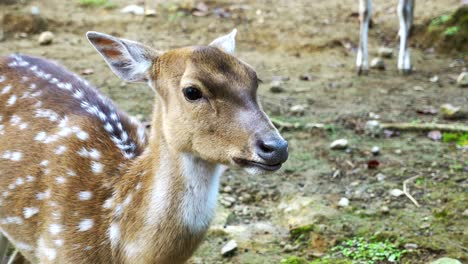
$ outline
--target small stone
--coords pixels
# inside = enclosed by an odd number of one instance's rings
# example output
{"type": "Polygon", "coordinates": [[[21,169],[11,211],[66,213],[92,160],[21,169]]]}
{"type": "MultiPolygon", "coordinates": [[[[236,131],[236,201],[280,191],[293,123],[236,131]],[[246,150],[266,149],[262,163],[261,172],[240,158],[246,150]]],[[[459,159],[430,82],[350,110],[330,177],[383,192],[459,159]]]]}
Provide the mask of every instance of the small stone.
{"type": "Polygon", "coordinates": [[[348,146],[348,140],[346,139],[339,139],[334,141],[330,144],[330,148],[332,149],[339,150],[346,149],[348,146]]]}
{"type": "Polygon", "coordinates": [[[450,104],[444,104],[440,107],[440,111],[441,111],[444,118],[449,119],[457,119],[461,114],[461,108],[459,107],[454,106],[450,104]]]}
{"type": "Polygon", "coordinates": [[[365,130],[371,134],[375,135],[380,133],[381,128],[380,126],[380,122],[377,120],[370,120],[368,121],[367,121],[365,126],[365,130]]]}
{"type": "Polygon", "coordinates": [[[408,243],[404,245],[404,248],[407,249],[411,250],[413,249],[417,249],[419,246],[416,244],[412,243],[408,243]]]}
{"type": "Polygon", "coordinates": [[[445,257],[441,258],[440,258],[430,263],[433,264],[462,264],[462,262],[456,259],[445,257]]]}
{"type": "Polygon", "coordinates": [[[145,12],[145,16],[148,17],[155,17],[156,15],[156,10],[154,9],[146,9],[145,12]]]}
{"type": "Polygon", "coordinates": [[[303,74],[299,76],[299,79],[303,81],[310,81],[314,78],[310,75],[308,74],[303,74]]]}
{"type": "Polygon", "coordinates": [[[349,199],[348,199],[344,197],[343,197],[339,200],[338,205],[340,207],[348,207],[349,205],[349,199]]]}
{"type": "Polygon", "coordinates": [[[221,253],[223,257],[227,257],[233,255],[236,250],[237,250],[238,246],[236,241],[234,240],[230,240],[222,247],[221,252],[221,253]]]}
{"type": "Polygon", "coordinates": [[[402,150],[401,149],[397,149],[393,152],[398,155],[402,154],[402,150]]]}
{"type": "Polygon", "coordinates": [[[87,68],[85,69],[80,73],[83,75],[92,75],[94,72],[95,71],[91,68],[87,68]]]}
{"type": "Polygon", "coordinates": [[[280,93],[284,92],[284,88],[282,86],[283,83],[280,81],[272,81],[270,87],[270,92],[275,93],[280,93]]]}
{"type": "Polygon", "coordinates": [[[380,119],[380,115],[377,114],[373,112],[369,112],[369,118],[375,120],[380,119]]]}
{"type": "Polygon", "coordinates": [[[294,246],[290,244],[286,244],[283,248],[283,251],[286,252],[291,252],[297,250],[299,247],[299,245],[294,246]]]}
{"type": "Polygon", "coordinates": [[[393,56],[393,49],[388,47],[381,47],[378,49],[378,53],[379,57],[384,58],[392,58],[393,56]]]}
{"type": "Polygon", "coordinates": [[[390,213],[389,212],[390,210],[388,206],[383,206],[380,208],[380,212],[384,214],[390,213]]]}
{"type": "Polygon", "coordinates": [[[379,155],[380,153],[380,147],[378,146],[373,146],[371,150],[372,154],[375,155],[379,155]]]}
{"type": "Polygon", "coordinates": [[[463,72],[458,76],[457,81],[457,85],[460,87],[468,87],[468,72],[463,72]]]}
{"type": "Polygon", "coordinates": [[[418,91],[424,91],[424,88],[420,86],[415,86],[414,85],[413,90],[418,91]]]}
{"type": "Polygon", "coordinates": [[[295,105],[290,108],[290,112],[295,115],[299,115],[299,116],[304,114],[305,108],[303,105],[295,105]]]}
{"type": "Polygon", "coordinates": [[[41,33],[38,39],[38,41],[40,45],[48,45],[52,43],[54,38],[54,34],[53,33],[49,31],[46,31],[41,33]]]}
{"type": "Polygon", "coordinates": [[[439,77],[436,75],[435,75],[429,79],[430,82],[435,83],[439,82],[439,77]]]}
{"type": "Polygon", "coordinates": [[[387,176],[381,173],[378,173],[376,176],[377,180],[381,182],[385,180],[386,177],[387,176]]]}
{"type": "Polygon", "coordinates": [[[371,60],[370,68],[381,70],[385,70],[385,61],[381,58],[375,58],[371,60]]]}
{"type": "Polygon", "coordinates": [[[224,187],[222,191],[225,193],[232,193],[233,191],[232,187],[228,186],[224,187]]]}
{"type": "Polygon", "coordinates": [[[145,14],[145,10],[144,7],[136,5],[132,4],[134,5],[129,5],[120,10],[121,13],[129,13],[134,15],[138,15],[141,16],[145,14]]]}
{"type": "Polygon", "coordinates": [[[247,193],[243,193],[241,197],[240,196],[239,200],[244,203],[249,203],[253,201],[253,197],[249,194],[247,193]]]}
{"type": "Polygon", "coordinates": [[[404,194],[404,192],[402,190],[398,189],[393,189],[390,191],[390,195],[395,196],[393,197],[398,197],[404,194]]]}

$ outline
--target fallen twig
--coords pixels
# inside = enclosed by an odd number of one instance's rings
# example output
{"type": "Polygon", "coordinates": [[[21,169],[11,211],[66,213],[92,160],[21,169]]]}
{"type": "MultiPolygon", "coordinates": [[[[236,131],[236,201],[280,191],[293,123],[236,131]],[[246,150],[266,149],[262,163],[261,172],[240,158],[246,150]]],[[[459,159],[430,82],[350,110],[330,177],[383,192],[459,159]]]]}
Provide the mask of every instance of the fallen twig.
{"type": "Polygon", "coordinates": [[[403,193],[417,206],[415,207],[420,207],[419,203],[416,201],[408,191],[407,188],[407,183],[415,179],[416,178],[420,177],[419,176],[415,176],[413,177],[412,177],[408,179],[403,182],[403,193]]]}
{"type": "Polygon", "coordinates": [[[406,130],[421,130],[425,131],[432,130],[437,130],[453,132],[468,132],[468,126],[462,125],[442,124],[424,123],[420,124],[408,123],[381,123],[380,126],[381,128],[386,129],[391,128],[389,129],[406,130]]]}

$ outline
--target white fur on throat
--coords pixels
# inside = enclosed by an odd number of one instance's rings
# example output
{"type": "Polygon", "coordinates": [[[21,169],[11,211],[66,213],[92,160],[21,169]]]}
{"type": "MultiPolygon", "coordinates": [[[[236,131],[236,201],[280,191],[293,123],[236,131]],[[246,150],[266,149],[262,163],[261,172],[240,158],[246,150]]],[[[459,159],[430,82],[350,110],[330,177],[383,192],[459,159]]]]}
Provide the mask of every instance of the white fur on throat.
{"type": "Polygon", "coordinates": [[[216,165],[210,164],[190,154],[183,154],[182,157],[183,175],[185,179],[186,187],[180,208],[183,222],[192,232],[197,233],[205,231],[209,226],[213,218],[217,202],[217,198],[219,185],[219,181],[220,177],[225,170],[225,166],[221,165],[216,165]]]}

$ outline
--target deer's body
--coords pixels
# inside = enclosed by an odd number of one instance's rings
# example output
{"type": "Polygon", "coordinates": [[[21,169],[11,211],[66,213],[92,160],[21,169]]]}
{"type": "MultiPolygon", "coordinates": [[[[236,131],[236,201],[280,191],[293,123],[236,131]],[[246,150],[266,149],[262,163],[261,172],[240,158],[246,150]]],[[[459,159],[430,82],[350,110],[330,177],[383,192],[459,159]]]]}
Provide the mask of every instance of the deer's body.
{"type": "MultiPolygon", "coordinates": [[[[118,39],[92,32],[88,37],[115,71],[122,70],[126,80],[134,81],[138,78],[147,78],[157,93],[150,137],[146,137],[144,128],[136,121],[117,109],[113,103],[85,81],[55,63],[42,59],[19,55],[0,58],[0,230],[29,261],[43,263],[181,263],[187,260],[200,243],[214,213],[219,179],[226,165],[237,162],[236,156],[249,154],[245,149],[235,150],[234,145],[244,146],[250,142],[247,134],[241,135],[228,128],[226,132],[221,125],[225,120],[207,121],[197,115],[208,109],[203,101],[184,101],[183,96],[166,87],[186,81],[181,75],[189,75],[195,83],[198,69],[190,66],[209,67],[198,60],[207,55],[219,58],[207,63],[217,68],[224,67],[224,74],[233,74],[238,84],[247,80],[238,77],[248,73],[233,57],[214,47],[193,47],[170,51],[153,59],[142,75],[124,68],[112,64],[113,59],[120,62],[147,47],[128,41],[124,46],[130,54],[125,54],[118,39]],[[185,124],[193,118],[193,112],[181,113],[179,106],[186,110],[195,109],[198,120],[192,124],[185,124]],[[235,152],[236,157],[228,157],[235,152]]],[[[226,91],[209,100],[217,113],[202,113],[206,115],[232,117],[232,122],[238,122],[243,115],[229,113],[230,105],[245,103],[237,101],[223,101],[223,108],[216,108],[217,100],[225,96],[234,96],[226,91]]],[[[257,114],[251,118],[265,122],[261,129],[276,132],[254,101],[249,101],[244,111],[252,106],[257,114]]],[[[226,83],[221,74],[216,80],[208,76],[200,76],[198,87],[215,87],[226,83]]],[[[238,165],[255,170],[245,164],[246,160],[238,165]]],[[[284,161],[284,156],[275,163],[284,161]]]]}
{"type": "MultiPolygon", "coordinates": [[[[399,32],[400,42],[398,60],[398,70],[403,73],[408,73],[412,71],[410,58],[409,43],[408,41],[411,29],[413,24],[415,0],[399,0],[397,11],[399,19],[399,23],[400,27],[399,32]]],[[[368,34],[372,10],[372,0],[359,0],[359,7],[360,31],[360,37],[356,63],[358,74],[365,73],[369,70],[368,47],[368,34]]]]}

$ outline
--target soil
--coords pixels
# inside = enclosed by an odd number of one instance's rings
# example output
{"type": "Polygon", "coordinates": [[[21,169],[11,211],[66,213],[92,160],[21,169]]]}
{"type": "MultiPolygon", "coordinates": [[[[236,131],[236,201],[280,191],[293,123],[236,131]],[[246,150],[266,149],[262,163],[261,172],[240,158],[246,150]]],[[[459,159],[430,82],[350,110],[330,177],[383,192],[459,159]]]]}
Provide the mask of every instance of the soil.
{"type": "MultiPolygon", "coordinates": [[[[367,76],[356,76],[354,65],[359,28],[357,16],[358,4],[355,0],[295,1],[277,0],[206,1],[209,12],[192,12],[195,4],[177,1],[155,3],[157,15],[152,18],[119,13],[129,1],[113,0],[114,8],[80,6],[78,1],[45,0],[41,1],[24,1],[11,5],[0,5],[0,17],[8,16],[15,19],[4,20],[0,34],[0,55],[17,52],[55,59],[77,73],[88,73],[85,77],[119,104],[121,108],[144,121],[150,120],[153,98],[152,90],[143,85],[126,84],[114,76],[102,59],[88,43],[84,35],[89,30],[99,31],[143,42],[161,50],[196,44],[206,44],[216,37],[238,28],[237,53],[240,58],[254,66],[263,82],[258,89],[266,112],[276,119],[299,124],[320,123],[325,127],[312,129],[285,129],[281,132],[290,143],[290,159],[277,174],[261,176],[250,176],[240,171],[229,171],[223,177],[221,190],[228,186],[232,189],[222,193],[220,199],[230,196],[236,200],[233,205],[220,205],[214,222],[203,244],[192,259],[191,263],[277,263],[290,256],[299,256],[313,262],[328,254],[339,260],[345,258],[331,249],[340,242],[358,236],[370,239],[389,239],[402,249],[408,243],[418,245],[404,254],[401,263],[424,263],[445,256],[456,258],[463,262],[468,261],[467,211],[468,151],[453,144],[429,139],[426,132],[401,132],[398,136],[370,135],[364,131],[366,122],[379,116],[380,122],[427,122],[468,125],[468,120],[443,120],[440,115],[421,114],[421,109],[431,107],[436,110],[444,103],[468,108],[468,89],[457,87],[456,79],[466,65],[466,53],[439,54],[416,40],[411,42],[411,53],[414,72],[410,75],[400,75],[396,68],[396,53],[398,49],[396,1],[375,0],[373,8],[373,27],[369,35],[371,57],[375,57],[379,46],[392,47],[395,52],[393,58],[385,59],[386,71],[371,70],[367,76]],[[34,30],[24,33],[11,24],[37,29],[20,23],[36,23],[29,16],[32,5],[40,8],[41,30],[48,29],[56,35],[51,45],[38,45],[38,32],[34,30]],[[390,189],[403,189],[403,181],[414,176],[418,177],[408,183],[410,194],[420,203],[418,208],[404,195],[397,197],[390,195],[390,189]],[[232,238],[238,242],[238,250],[230,256],[224,258],[220,253],[223,245],[232,238]],[[340,138],[349,139],[349,148],[345,150],[330,150],[329,143],[340,138]],[[289,228],[313,225],[302,239],[289,235],[289,228]],[[270,93],[270,81],[280,79],[283,93],[270,93]],[[289,108],[301,104],[305,109],[303,113],[293,114],[289,108]],[[344,197],[350,200],[349,207],[338,207],[338,201],[344,197]],[[370,150],[375,146],[380,147],[380,155],[374,156],[370,150]],[[436,82],[430,81],[434,76],[438,77],[436,82]]],[[[442,14],[453,12],[460,4],[459,0],[418,0],[415,13],[415,25],[427,25],[429,20],[442,14]]]]}

